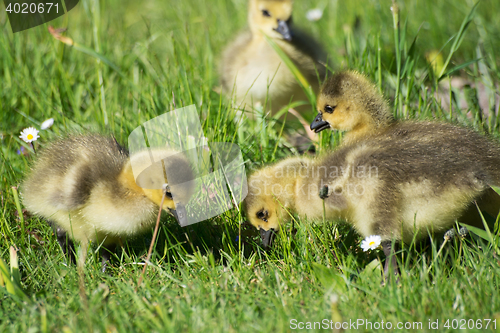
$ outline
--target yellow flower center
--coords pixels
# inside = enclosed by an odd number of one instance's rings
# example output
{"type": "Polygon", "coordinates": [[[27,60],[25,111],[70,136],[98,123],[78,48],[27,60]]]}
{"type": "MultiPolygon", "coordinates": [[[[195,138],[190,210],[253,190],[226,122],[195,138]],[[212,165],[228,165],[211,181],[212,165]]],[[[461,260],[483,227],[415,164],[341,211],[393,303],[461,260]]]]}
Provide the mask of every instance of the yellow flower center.
{"type": "Polygon", "coordinates": [[[28,140],[32,140],[33,139],[33,135],[32,134],[28,134],[27,137],[28,140]]]}
{"type": "Polygon", "coordinates": [[[373,241],[372,240],[369,244],[370,247],[375,245],[375,242],[373,241]]]}

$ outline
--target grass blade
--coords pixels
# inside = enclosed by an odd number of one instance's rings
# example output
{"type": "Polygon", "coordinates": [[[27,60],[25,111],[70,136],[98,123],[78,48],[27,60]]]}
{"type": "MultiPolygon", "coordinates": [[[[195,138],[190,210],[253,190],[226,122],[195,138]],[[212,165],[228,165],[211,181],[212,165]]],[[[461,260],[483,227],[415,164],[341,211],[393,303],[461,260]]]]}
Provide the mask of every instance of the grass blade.
{"type": "Polygon", "coordinates": [[[314,92],[310,84],[290,58],[287,55],[272,39],[265,35],[266,40],[279,56],[290,70],[301,87],[304,91],[310,102],[313,107],[316,105],[316,97],[314,92]]]}
{"type": "Polygon", "coordinates": [[[14,295],[24,300],[28,300],[28,296],[25,294],[20,285],[20,279],[19,270],[17,262],[17,254],[13,247],[10,248],[11,266],[10,273],[8,267],[0,257],[0,287],[5,287],[7,292],[12,295],[14,295]]]}
{"type": "Polygon", "coordinates": [[[103,55],[90,48],[75,42],[71,38],[60,35],[65,29],[56,29],[49,25],[48,30],[53,37],[67,45],[71,46],[77,50],[93,57],[101,61],[117,72],[120,76],[125,77],[125,75],[121,72],[120,68],[103,55]]]}
{"type": "Polygon", "coordinates": [[[482,59],[478,58],[464,63],[460,65],[454,67],[445,73],[439,80],[440,80],[443,78],[448,77],[455,72],[467,67],[470,65],[475,63],[481,60],[482,59]]]}
{"type": "Polygon", "coordinates": [[[458,32],[455,37],[454,43],[452,44],[450,52],[438,77],[439,77],[438,81],[445,77],[444,73],[450,62],[453,55],[457,51],[461,44],[464,38],[466,31],[473,19],[475,13],[478,6],[479,2],[476,3],[472,8],[464,19],[460,28],[458,32]]]}

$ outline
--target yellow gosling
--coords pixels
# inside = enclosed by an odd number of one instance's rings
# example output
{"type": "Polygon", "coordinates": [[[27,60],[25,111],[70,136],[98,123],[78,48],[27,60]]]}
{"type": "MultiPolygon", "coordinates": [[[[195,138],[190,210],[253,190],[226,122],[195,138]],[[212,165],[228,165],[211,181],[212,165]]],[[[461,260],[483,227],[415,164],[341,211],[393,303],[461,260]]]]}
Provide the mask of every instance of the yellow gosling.
{"type": "Polygon", "coordinates": [[[274,41],[287,55],[294,63],[312,86],[315,92],[319,89],[318,78],[323,79],[326,71],[324,65],[326,58],[321,46],[309,36],[298,29],[292,24],[292,0],[249,0],[249,13],[248,17],[249,29],[236,37],[234,41],[228,45],[222,55],[220,70],[221,82],[224,94],[230,95],[234,93],[237,103],[247,110],[251,110],[252,106],[259,103],[263,106],[268,96],[268,106],[271,111],[275,112],[293,100],[308,100],[292,73],[265,39],[266,35],[274,41]]]}
{"type": "MultiPolygon", "coordinates": [[[[66,249],[66,233],[81,244],[81,252],[78,263],[83,268],[89,242],[102,243],[104,247],[112,250],[122,239],[142,233],[152,227],[164,190],[167,195],[162,208],[174,215],[186,204],[192,194],[193,188],[183,188],[172,194],[162,171],[162,164],[154,164],[148,172],[140,173],[140,187],[136,183],[131,165],[137,166],[136,173],[148,167],[151,155],[157,160],[163,158],[163,163],[171,166],[185,179],[192,177],[188,161],[181,155],[171,150],[161,149],[137,153],[129,158],[127,151],[118,144],[114,138],[95,135],[79,135],[55,141],[39,152],[29,174],[21,186],[23,202],[28,211],[55,224],[59,242],[66,249]]],[[[103,251],[104,264],[109,258],[109,252],[103,251]]]]}

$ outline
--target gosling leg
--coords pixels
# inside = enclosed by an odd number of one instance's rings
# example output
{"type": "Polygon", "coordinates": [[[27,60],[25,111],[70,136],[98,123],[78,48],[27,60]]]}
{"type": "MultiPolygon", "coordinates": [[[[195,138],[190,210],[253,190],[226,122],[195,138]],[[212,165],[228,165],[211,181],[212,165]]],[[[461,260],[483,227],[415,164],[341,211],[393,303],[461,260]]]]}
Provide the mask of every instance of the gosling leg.
{"type": "Polygon", "coordinates": [[[399,276],[400,274],[395,253],[395,243],[393,246],[393,243],[389,240],[390,241],[385,241],[381,243],[386,259],[384,269],[384,273],[383,284],[390,276],[391,271],[392,271],[394,275],[399,276]]]}
{"type": "Polygon", "coordinates": [[[114,252],[115,253],[116,248],[116,244],[111,244],[109,245],[105,246],[107,247],[102,246],[100,251],[102,259],[102,266],[101,271],[103,274],[106,270],[108,262],[111,258],[111,256],[114,252]]]}
{"type": "Polygon", "coordinates": [[[73,241],[69,238],[66,231],[53,223],[50,223],[56,235],[58,243],[62,249],[64,256],[68,258],[69,260],[69,264],[74,263],[76,263],[75,249],[73,241]]]}

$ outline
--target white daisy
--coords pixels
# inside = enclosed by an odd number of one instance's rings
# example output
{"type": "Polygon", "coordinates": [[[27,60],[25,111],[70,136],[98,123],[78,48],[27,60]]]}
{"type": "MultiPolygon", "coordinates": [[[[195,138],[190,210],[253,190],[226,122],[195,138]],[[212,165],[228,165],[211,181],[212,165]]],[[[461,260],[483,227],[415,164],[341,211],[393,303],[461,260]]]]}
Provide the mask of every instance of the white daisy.
{"type": "Polygon", "coordinates": [[[366,237],[361,243],[361,247],[363,250],[365,252],[369,250],[373,250],[377,248],[380,245],[381,241],[381,237],[377,235],[373,235],[366,237]]]}
{"type": "Polygon", "coordinates": [[[318,8],[317,8],[307,11],[306,16],[306,18],[310,21],[317,21],[321,18],[323,14],[323,10],[318,8]]]}
{"type": "Polygon", "coordinates": [[[33,127],[29,127],[24,129],[19,137],[24,141],[28,143],[30,143],[37,140],[39,137],[38,135],[39,131],[33,127]]]}
{"type": "Polygon", "coordinates": [[[50,118],[46,120],[41,124],[41,130],[45,130],[49,128],[53,125],[54,121],[54,119],[52,118],[50,118]]]}

